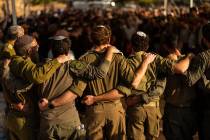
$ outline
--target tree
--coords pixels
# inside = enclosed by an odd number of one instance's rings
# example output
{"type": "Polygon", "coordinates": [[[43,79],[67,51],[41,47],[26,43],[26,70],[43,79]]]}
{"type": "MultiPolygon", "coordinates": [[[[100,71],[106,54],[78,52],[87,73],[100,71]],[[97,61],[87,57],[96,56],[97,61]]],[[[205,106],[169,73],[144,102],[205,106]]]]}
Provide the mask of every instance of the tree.
{"type": "Polygon", "coordinates": [[[50,2],[54,1],[56,0],[31,0],[31,3],[34,4],[41,4],[42,3],[46,4],[50,2]]]}

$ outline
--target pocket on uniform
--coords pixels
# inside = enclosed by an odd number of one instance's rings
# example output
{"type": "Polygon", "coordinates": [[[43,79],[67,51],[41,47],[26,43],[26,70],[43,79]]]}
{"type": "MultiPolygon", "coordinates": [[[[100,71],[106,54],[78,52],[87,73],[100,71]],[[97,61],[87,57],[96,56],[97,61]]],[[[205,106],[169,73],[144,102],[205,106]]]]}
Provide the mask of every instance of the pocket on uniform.
{"type": "Polygon", "coordinates": [[[146,113],[148,114],[148,125],[147,129],[148,127],[148,132],[151,136],[158,137],[160,132],[160,121],[162,116],[159,110],[153,110],[152,112],[152,109],[150,113],[146,113]]]}

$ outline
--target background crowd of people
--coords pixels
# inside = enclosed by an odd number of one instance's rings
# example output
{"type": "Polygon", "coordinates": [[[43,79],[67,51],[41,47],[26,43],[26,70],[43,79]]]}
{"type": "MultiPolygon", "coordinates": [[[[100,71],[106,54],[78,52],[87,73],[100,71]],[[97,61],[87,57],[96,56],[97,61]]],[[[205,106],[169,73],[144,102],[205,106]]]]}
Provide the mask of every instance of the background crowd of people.
{"type": "MultiPolygon", "coordinates": [[[[108,25],[110,31],[112,32],[110,44],[119,49],[127,57],[134,53],[134,50],[132,42],[132,36],[138,31],[143,31],[149,40],[149,47],[148,52],[153,52],[164,57],[170,55],[170,50],[178,49],[182,55],[192,53],[197,54],[207,49],[205,44],[203,44],[203,31],[202,33],[203,26],[209,23],[210,15],[210,5],[207,3],[198,7],[186,8],[188,7],[179,7],[171,8],[167,16],[164,15],[164,11],[160,6],[153,9],[140,7],[134,10],[132,9],[117,8],[109,9],[101,9],[97,8],[86,11],[72,8],[74,7],[69,7],[64,10],[52,11],[36,13],[32,13],[26,18],[18,17],[18,24],[24,28],[24,33],[33,37],[36,39],[39,45],[39,55],[41,62],[46,58],[52,57],[52,45],[49,41],[51,36],[61,35],[65,37],[64,39],[69,38],[70,40],[72,59],[78,59],[95,45],[93,41],[90,37],[95,26],[102,25],[108,25]]],[[[7,32],[9,28],[12,25],[11,21],[7,19],[0,23],[0,46],[4,45],[8,39],[7,32]]]]}

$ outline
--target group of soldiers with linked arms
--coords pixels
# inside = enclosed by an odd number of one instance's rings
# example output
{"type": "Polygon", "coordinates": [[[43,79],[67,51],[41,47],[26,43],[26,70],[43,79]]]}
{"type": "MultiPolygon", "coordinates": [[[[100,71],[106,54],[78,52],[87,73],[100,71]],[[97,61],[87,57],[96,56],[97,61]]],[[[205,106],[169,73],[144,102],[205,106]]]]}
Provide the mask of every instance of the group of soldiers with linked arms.
{"type": "MultiPolygon", "coordinates": [[[[8,33],[8,42],[2,47],[0,52],[1,64],[0,74],[4,97],[7,104],[5,122],[8,140],[31,140],[35,139],[44,140],[128,140],[153,140],[158,138],[160,130],[160,124],[161,116],[159,103],[161,95],[164,94],[166,103],[164,119],[164,133],[167,140],[191,140],[198,127],[194,112],[194,101],[196,98],[196,89],[199,88],[208,100],[210,89],[210,78],[209,74],[210,60],[210,23],[203,26],[202,33],[204,43],[208,48],[196,56],[189,54],[185,56],[180,53],[176,46],[176,39],[166,40],[163,50],[166,52],[164,57],[148,52],[149,44],[149,36],[143,32],[139,31],[132,35],[131,42],[133,51],[131,56],[126,59],[120,51],[110,44],[111,34],[111,29],[103,25],[94,26],[90,35],[94,47],[77,60],[71,60],[69,54],[71,43],[68,37],[61,33],[59,33],[49,38],[49,43],[52,49],[53,57],[39,63],[38,50],[39,46],[35,38],[28,35],[24,35],[24,29],[20,26],[10,26],[8,33]],[[75,106],[75,101],[78,97],[82,99],[81,103],[85,105],[85,112],[79,114],[75,106]]],[[[202,112],[203,118],[201,122],[199,132],[201,140],[210,140],[210,134],[208,133],[210,112],[208,108],[202,112]]]]}

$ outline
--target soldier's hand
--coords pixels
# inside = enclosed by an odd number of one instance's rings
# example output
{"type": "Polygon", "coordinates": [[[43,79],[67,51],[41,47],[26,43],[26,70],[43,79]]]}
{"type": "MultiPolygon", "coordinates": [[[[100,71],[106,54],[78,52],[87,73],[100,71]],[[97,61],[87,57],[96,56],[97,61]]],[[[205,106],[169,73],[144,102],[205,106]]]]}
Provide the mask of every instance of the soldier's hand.
{"type": "Polygon", "coordinates": [[[82,103],[89,106],[95,103],[95,101],[94,96],[90,95],[88,95],[83,98],[82,103]]]}
{"type": "Polygon", "coordinates": [[[24,107],[24,104],[22,102],[17,104],[12,104],[13,108],[19,111],[23,111],[24,107]]]}
{"type": "Polygon", "coordinates": [[[61,55],[56,58],[59,63],[63,63],[70,60],[70,58],[71,60],[70,55],[61,55]]]}
{"type": "Polygon", "coordinates": [[[44,98],[40,99],[40,101],[38,103],[40,111],[44,111],[45,110],[48,108],[48,103],[49,101],[45,98],[44,98]]]}
{"type": "Polygon", "coordinates": [[[130,107],[134,106],[138,103],[140,102],[140,97],[138,96],[131,96],[133,97],[129,97],[126,99],[126,103],[128,107],[130,107]]]}
{"type": "Polygon", "coordinates": [[[8,67],[11,60],[10,59],[6,59],[4,60],[3,61],[3,65],[4,67],[8,67]]]}
{"type": "Polygon", "coordinates": [[[187,57],[191,60],[194,56],[195,58],[195,54],[191,53],[187,54],[187,57]]]}
{"type": "Polygon", "coordinates": [[[146,53],[145,55],[144,53],[144,58],[143,58],[145,63],[149,64],[153,62],[155,59],[156,55],[151,53],[146,53]]]}
{"type": "Polygon", "coordinates": [[[119,51],[115,46],[109,45],[107,47],[107,53],[119,53],[119,51]]]}

